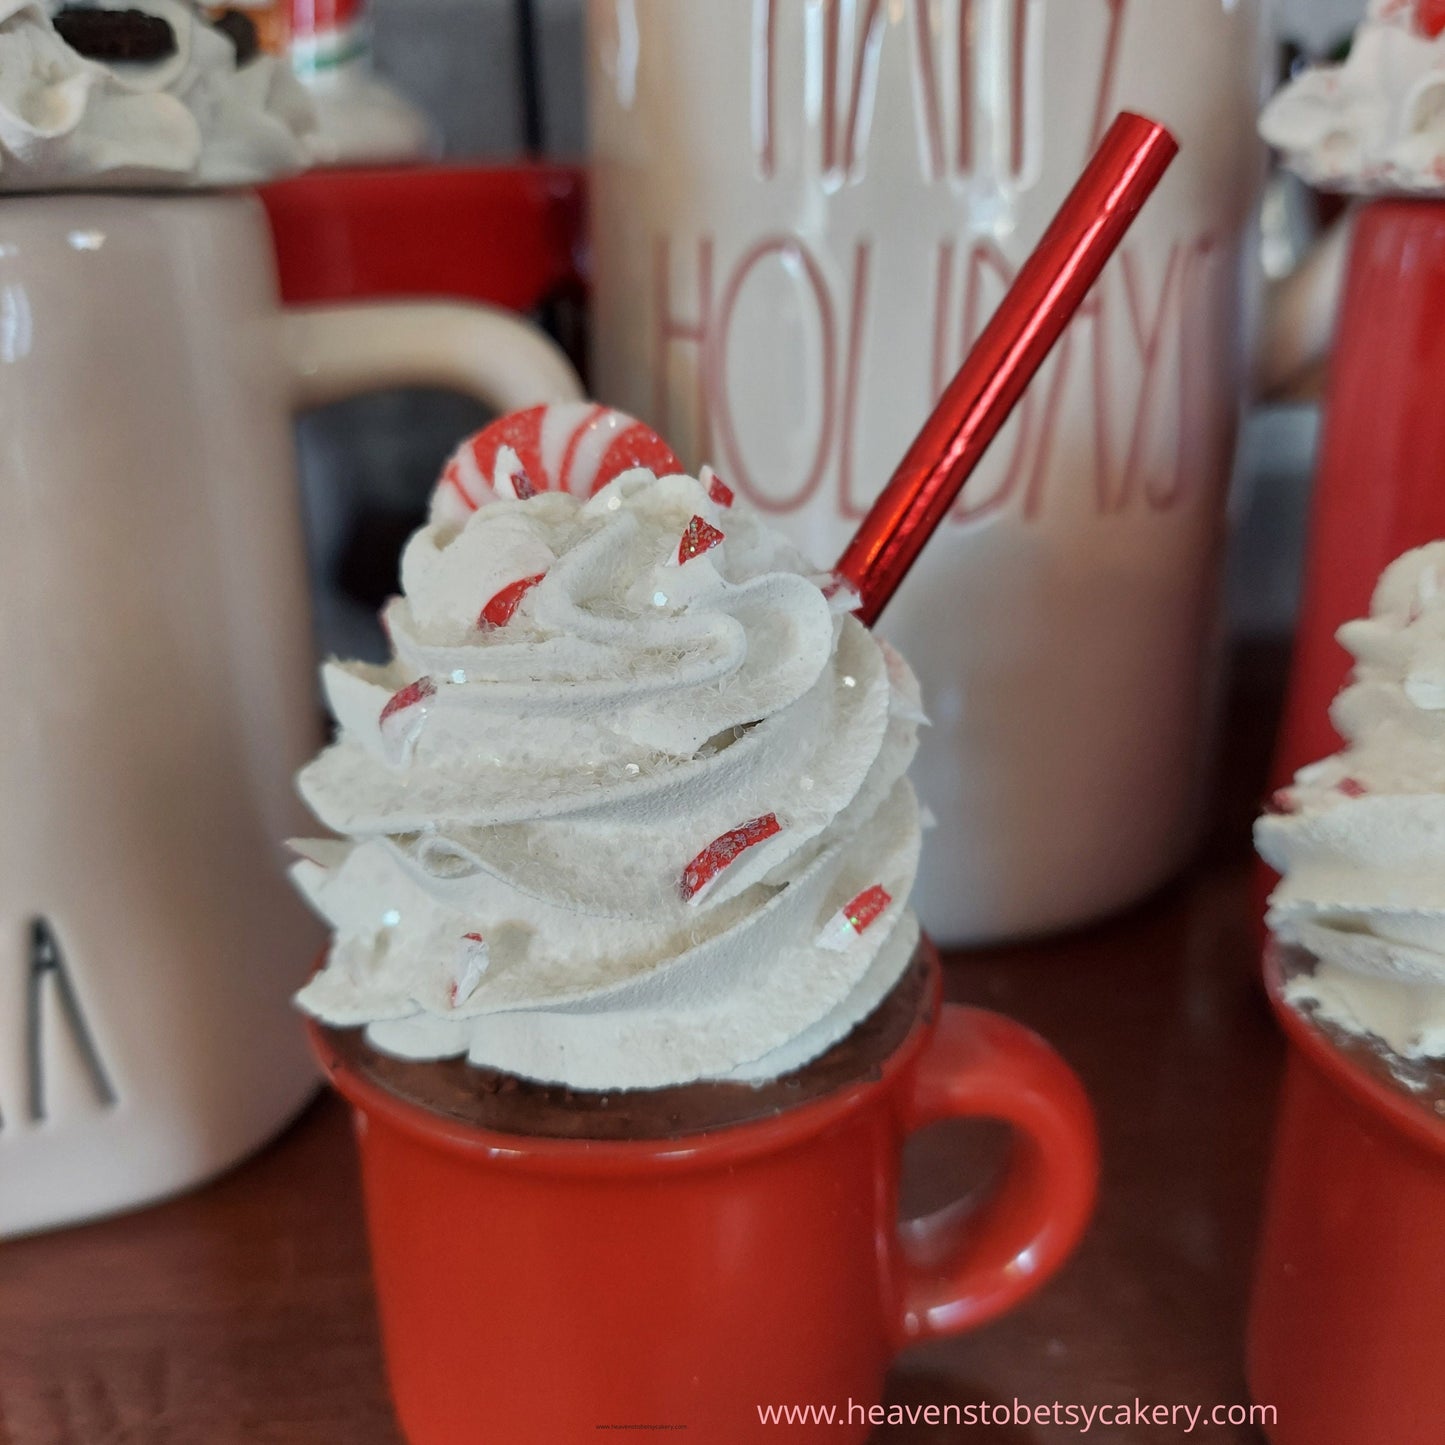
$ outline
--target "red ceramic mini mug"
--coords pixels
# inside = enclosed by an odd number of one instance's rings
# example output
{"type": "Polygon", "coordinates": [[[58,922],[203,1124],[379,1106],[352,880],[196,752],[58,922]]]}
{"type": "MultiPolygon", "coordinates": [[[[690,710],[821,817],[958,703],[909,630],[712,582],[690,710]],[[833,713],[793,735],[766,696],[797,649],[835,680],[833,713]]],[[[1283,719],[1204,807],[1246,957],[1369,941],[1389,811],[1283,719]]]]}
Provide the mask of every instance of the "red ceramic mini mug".
{"type": "Polygon", "coordinates": [[[1269,1433],[1273,1445],[1438,1445],[1445,1436],[1445,1122],[1342,1052],[1280,997],[1280,957],[1272,949],[1266,960],[1266,983],[1289,1045],[1249,1326],[1248,1367],[1252,1397],[1278,1411],[1269,1433]]]}
{"type": "Polygon", "coordinates": [[[785,1427],[761,1424],[758,1405],[830,1404],[864,1422],[893,1356],[911,1342],[969,1329],[1010,1308],[1044,1281],[1068,1255],[1086,1224],[1097,1182],[1097,1142],[1091,1112],[1078,1080],[1052,1050],[1028,1030],[992,1013],[941,1004],[937,960],[930,959],[929,986],[912,1027],[877,1075],[764,1119],[663,1141],[571,1141],[491,1133],[402,1100],[338,1059],[314,1025],[311,1038],[335,1085],[354,1107],[382,1332],[395,1407],[410,1445],[558,1445],[600,1439],[599,1426],[674,1427],[693,1445],[736,1445],[751,1440],[864,1441],[867,1423],[785,1427]],[[1009,1165],[988,1199],[899,1226],[897,1208],[902,1143],[913,1131],[946,1118],[1004,1119],[1016,1134],[1009,1165]]]}

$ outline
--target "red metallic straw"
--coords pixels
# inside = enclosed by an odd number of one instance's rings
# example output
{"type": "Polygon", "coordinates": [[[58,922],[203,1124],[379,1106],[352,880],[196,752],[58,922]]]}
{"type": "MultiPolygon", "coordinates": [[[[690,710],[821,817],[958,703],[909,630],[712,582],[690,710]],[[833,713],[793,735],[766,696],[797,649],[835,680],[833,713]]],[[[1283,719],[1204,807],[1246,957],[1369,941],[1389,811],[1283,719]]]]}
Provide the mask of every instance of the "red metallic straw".
{"type": "Polygon", "coordinates": [[[1158,123],[1126,111],[1115,119],[1090,163],[1067,198],[840,559],[835,574],[859,595],[858,617],[870,627],[875,622],[1019,400],[1178,151],[1176,140],[1158,123]]]}

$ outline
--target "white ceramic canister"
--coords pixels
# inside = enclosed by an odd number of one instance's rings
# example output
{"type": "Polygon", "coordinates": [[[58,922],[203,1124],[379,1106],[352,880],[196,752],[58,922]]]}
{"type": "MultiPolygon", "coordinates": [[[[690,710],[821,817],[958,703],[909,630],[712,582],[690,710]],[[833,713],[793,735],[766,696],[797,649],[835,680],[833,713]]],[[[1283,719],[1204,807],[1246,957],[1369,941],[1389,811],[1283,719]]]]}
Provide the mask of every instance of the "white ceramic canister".
{"type": "Polygon", "coordinates": [[[921,676],[931,719],[914,777],[938,824],[926,848],[917,898],[925,924],[945,943],[1027,936],[1081,922],[1138,899],[1181,865],[1194,840],[1207,734],[1226,496],[1240,404],[1245,250],[1263,158],[1255,133],[1264,33],[1258,0],[740,0],[708,5],[667,0],[589,0],[597,395],[653,423],[692,468],[705,459],[825,564],[835,559],[1118,109],[1135,109],[1167,123],[1183,145],[1177,161],[883,621],[921,676]]]}

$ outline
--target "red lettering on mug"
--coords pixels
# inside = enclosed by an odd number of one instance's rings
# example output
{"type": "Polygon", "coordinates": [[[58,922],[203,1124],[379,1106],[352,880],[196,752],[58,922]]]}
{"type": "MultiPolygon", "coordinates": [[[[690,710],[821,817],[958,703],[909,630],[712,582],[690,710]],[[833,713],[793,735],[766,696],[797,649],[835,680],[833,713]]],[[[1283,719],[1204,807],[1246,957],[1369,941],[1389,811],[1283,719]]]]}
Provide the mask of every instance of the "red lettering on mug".
{"type": "MultiPolygon", "coordinates": [[[[1003,24],[989,26],[976,0],[953,0],[952,18],[934,0],[917,0],[891,14],[881,0],[862,0],[846,7],[843,0],[815,0],[802,15],[803,51],[791,60],[820,85],[816,93],[803,81],[787,90],[801,100],[794,120],[804,133],[816,123],[819,171],[831,186],[860,179],[877,95],[883,45],[907,15],[912,32],[908,72],[916,116],[920,171],[926,181],[939,182],[949,171],[946,137],[953,137],[952,175],[974,176],[988,158],[977,153],[975,111],[980,102],[996,105],[989,77],[1007,75],[1000,128],[1001,152],[992,162],[1015,185],[1035,170],[1042,108],[1035,103],[1043,83],[1042,11],[1036,0],[1006,0],[1003,24]],[[951,25],[955,41],[951,57],[938,53],[951,25]],[[817,115],[804,111],[808,94],[819,94],[817,115]]],[[[776,175],[778,148],[779,0],[754,0],[751,36],[751,147],[759,175],[768,180],[776,175]]],[[[1128,0],[1094,0],[1106,17],[1091,127],[1083,136],[1086,150],[1092,150],[1112,114],[1128,0]]]]}
{"type": "Polygon", "coordinates": [[[760,510],[777,513],[794,511],[808,502],[822,483],[833,441],[835,415],[836,327],[832,300],[820,266],[801,240],[789,235],[774,235],[755,242],[735,265],[723,292],[715,333],[707,350],[704,369],[711,379],[710,395],[720,448],[736,484],[760,510]],[[821,363],[816,381],[820,400],[820,423],[812,461],[800,486],[789,496],[761,490],[742,456],[728,387],[727,362],[732,325],[741,291],[756,267],[770,256],[799,263],[807,285],[796,292],[811,298],[821,335],[821,363]]]}

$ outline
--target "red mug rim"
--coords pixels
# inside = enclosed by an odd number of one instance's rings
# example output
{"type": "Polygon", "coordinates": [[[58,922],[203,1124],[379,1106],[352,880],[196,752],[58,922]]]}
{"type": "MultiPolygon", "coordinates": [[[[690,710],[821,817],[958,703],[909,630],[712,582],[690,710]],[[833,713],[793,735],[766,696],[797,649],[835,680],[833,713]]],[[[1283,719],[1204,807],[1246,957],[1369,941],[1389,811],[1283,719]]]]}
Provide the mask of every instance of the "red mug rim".
{"type": "Polygon", "coordinates": [[[1416,1104],[1345,1055],[1298,1010],[1288,1003],[1283,994],[1284,973],[1278,941],[1271,940],[1265,951],[1263,963],[1264,984],[1273,1010],[1290,1044],[1351,1099],[1383,1123],[1388,1124],[1412,1142],[1434,1154],[1445,1157],[1445,1119],[1433,1122],[1416,1104]]]}
{"type": "Polygon", "coordinates": [[[428,1145],[472,1161],[555,1173],[621,1175],[659,1167],[676,1170],[725,1166],[762,1154],[779,1151],[830,1128],[885,1090],[918,1057],[936,1027],[942,1003],[942,973],[937,951],[925,935],[918,944],[927,973],[922,1000],[907,1034],[883,1062],[878,1076],[861,1079],[762,1119],[738,1122],[676,1138],[629,1140],[562,1139],[505,1133],[446,1116],[398,1096],[336,1056],[325,1041],[325,1027],[312,1017],[304,1020],[310,1046],[329,1082],[365,1118],[376,1118],[428,1145]]]}

